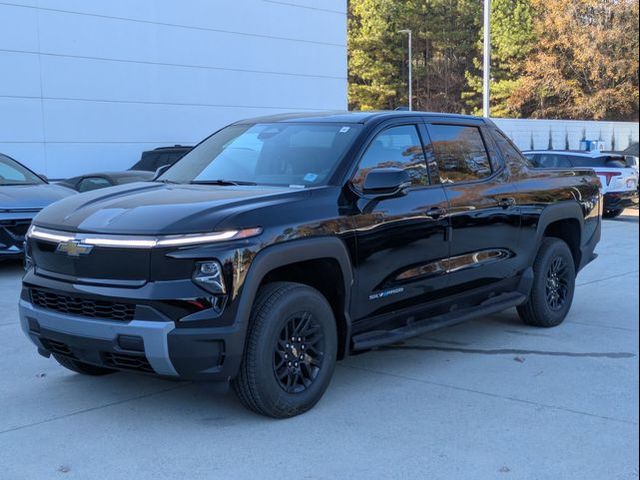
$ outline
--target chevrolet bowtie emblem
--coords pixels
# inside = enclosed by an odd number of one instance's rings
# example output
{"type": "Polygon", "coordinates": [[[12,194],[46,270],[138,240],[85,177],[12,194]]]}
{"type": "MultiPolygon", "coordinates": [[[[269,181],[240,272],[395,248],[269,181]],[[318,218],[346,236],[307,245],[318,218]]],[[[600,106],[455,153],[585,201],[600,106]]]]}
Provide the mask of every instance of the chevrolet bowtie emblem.
{"type": "Polygon", "coordinates": [[[84,244],[77,240],[68,241],[59,243],[57,247],[56,252],[61,253],[65,253],[69,256],[78,257],[82,255],[87,255],[93,250],[93,246],[88,244],[84,244]]]}

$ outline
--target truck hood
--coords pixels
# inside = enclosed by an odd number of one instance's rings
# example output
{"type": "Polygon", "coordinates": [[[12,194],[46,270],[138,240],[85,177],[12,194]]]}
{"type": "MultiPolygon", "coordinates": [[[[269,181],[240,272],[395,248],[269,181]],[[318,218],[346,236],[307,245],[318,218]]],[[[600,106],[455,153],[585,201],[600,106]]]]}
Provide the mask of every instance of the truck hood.
{"type": "Polygon", "coordinates": [[[16,210],[20,211],[31,210],[39,210],[51,204],[52,203],[76,193],[74,191],[59,185],[49,184],[40,184],[38,185],[20,185],[0,186],[0,211],[7,210],[16,210]]]}
{"type": "MultiPolygon", "coordinates": [[[[134,183],[88,192],[70,197],[45,209],[36,216],[33,223],[41,227],[74,232],[134,235],[162,235],[196,233],[213,231],[225,218],[249,209],[290,201],[291,196],[306,195],[306,191],[284,187],[250,186],[221,186],[155,183],[134,183]]],[[[259,225],[240,225],[237,227],[250,227],[259,225]]]]}

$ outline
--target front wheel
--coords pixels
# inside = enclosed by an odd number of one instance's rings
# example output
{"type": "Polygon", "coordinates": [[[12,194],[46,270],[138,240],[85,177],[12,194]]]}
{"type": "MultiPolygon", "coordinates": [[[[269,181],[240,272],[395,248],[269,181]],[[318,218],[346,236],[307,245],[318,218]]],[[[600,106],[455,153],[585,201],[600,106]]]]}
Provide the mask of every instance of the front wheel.
{"type": "Polygon", "coordinates": [[[332,309],[322,294],[309,286],[288,282],[274,282],[261,288],[254,304],[242,364],[238,375],[231,383],[240,401],[247,407],[257,413],[274,418],[287,418],[306,412],[319,401],[329,384],[335,365],[337,350],[337,340],[336,325],[332,309]]]}
{"type": "Polygon", "coordinates": [[[519,315],[526,324],[541,327],[553,327],[562,323],[569,311],[571,306],[575,289],[575,279],[576,275],[575,266],[572,254],[567,244],[558,238],[545,238],[541,245],[534,263],[534,282],[527,302],[521,305],[517,309],[519,315]]]}

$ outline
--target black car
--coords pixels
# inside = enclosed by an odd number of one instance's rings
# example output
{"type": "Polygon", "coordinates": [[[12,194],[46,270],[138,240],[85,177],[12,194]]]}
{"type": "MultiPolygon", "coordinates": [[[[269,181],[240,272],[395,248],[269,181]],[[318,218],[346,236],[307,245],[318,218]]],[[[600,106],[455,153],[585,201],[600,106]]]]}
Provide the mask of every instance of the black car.
{"type": "Polygon", "coordinates": [[[76,193],[64,187],[51,184],[42,176],[36,174],[9,156],[0,153],[0,260],[11,258],[20,257],[23,252],[24,237],[33,217],[43,208],[56,201],[76,193]]]}
{"type": "Polygon", "coordinates": [[[307,411],[321,398],[331,379],[336,360],[452,324],[515,307],[525,324],[550,328],[563,322],[572,304],[576,274],[595,257],[594,249],[600,238],[602,205],[599,180],[591,169],[557,170],[535,169],[491,121],[475,117],[411,112],[280,115],[235,123],[211,135],[155,181],[85,193],[54,204],[36,216],[27,240],[30,267],[25,274],[19,307],[22,328],[41,353],[73,371],[93,375],[125,370],[183,379],[231,381],[240,401],[255,412],[272,417],[289,417],[307,411]]]}
{"type": "Polygon", "coordinates": [[[143,152],[139,161],[130,168],[130,170],[156,172],[159,168],[172,165],[194,148],[191,146],[175,145],[168,147],[161,147],[151,150],[143,152]]]}

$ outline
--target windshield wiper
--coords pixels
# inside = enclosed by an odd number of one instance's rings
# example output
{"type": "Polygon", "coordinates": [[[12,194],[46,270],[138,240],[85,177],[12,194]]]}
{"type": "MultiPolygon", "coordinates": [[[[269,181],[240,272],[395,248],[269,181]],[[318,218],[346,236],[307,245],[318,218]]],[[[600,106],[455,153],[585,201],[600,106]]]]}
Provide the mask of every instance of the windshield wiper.
{"type": "Polygon", "coordinates": [[[215,180],[194,180],[190,182],[190,184],[203,185],[211,185],[232,186],[249,185],[251,186],[258,185],[254,182],[243,181],[233,180],[217,179],[215,180]]]}

